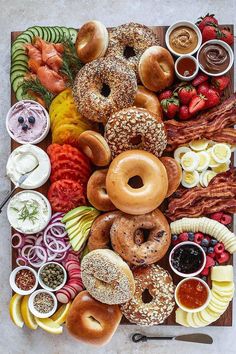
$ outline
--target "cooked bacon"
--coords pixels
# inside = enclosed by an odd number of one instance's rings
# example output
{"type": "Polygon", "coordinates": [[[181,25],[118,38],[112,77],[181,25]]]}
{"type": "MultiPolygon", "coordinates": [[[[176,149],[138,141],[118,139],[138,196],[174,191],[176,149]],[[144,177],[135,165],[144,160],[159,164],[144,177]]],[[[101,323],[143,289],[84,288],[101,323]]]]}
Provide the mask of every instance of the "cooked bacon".
{"type": "Polygon", "coordinates": [[[168,209],[165,214],[171,221],[185,217],[195,217],[223,210],[227,212],[236,213],[236,168],[232,168],[231,170],[221,173],[214,177],[206,188],[200,187],[184,190],[181,186],[169,200],[168,209]]]}
{"type": "MultiPolygon", "coordinates": [[[[233,94],[221,104],[207,112],[202,113],[196,118],[185,122],[181,122],[174,120],[169,120],[165,122],[165,127],[166,127],[168,143],[167,150],[172,151],[180,145],[184,144],[192,140],[205,137],[216,134],[219,142],[220,136],[220,132],[225,128],[227,128],[236,124],[236,93],[233,94]]],[[[224,131],[222,135],[221,141],[226,142],[228,141],[223,139],[228,139],[229,134],[232,140],[232,131],[224,131]]]]}
{"type": "Polygon", "coordinates": [[[205,136],[205,138],[212,140],[213,140],[216,142],[227,142],[228,144],[235,145],[236,143],[236,129],[232,128],[225,128],[218,132],[212,133],[208,133],[205,136]]]}

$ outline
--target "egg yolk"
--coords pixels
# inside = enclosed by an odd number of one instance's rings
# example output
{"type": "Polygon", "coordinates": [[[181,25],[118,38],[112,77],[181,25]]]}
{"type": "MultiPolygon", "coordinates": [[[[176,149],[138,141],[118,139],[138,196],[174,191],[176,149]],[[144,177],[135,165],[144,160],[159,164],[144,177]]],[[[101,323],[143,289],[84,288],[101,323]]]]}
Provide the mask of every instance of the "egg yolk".
{"type": "Polygon", "coordinates": [[[184,179],[186,183],[190,184],[194,182],[194,177],[193,173],[189,172],[188,171],[185,175],[185,178],[184,179]]]}
{"type": "Polygon", "coordinates": [[[227,150],[226,148],[222,146],[218,146],[216,145],[214,149],[215,154],[221,159],[223,159],[227,157],[227,150]]]}
{"type": "Polygon", "coordinates": [[[187,157],[183,160],[182,165],[183,165],[187,167],[191,166],[193,162],[194,161],[190,158],[187,158],[187,157]]]}

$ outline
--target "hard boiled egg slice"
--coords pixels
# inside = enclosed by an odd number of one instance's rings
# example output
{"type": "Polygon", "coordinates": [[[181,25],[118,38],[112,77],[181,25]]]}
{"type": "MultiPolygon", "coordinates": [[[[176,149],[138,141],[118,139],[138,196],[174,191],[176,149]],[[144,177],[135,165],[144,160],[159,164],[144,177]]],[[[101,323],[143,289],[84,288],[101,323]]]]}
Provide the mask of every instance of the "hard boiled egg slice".
{"type": "Polygon", "coordinates": [[[225,162],[227,163],[220,164],[217,166],[212,168],[213,171],[217,173],[220,173],[228,171],[230,168],[230,162],[225,162]]]}
{"type": "Polygon", "coordinates": [[[215,177],[217,173],[214,173],[216,172],[209,170],[205,170],[207,171],[203,171],[200,176],[200,183],[203,187],[207,187],[212,178],[214,178],[215,177]]]}
{"type": "Polygon", "coordinates": [[[199,181],[199,173],[196,171],[191,172],[185,171],[183,171],[181,184],[185,187],[188,188],[192,188],[198,185],[199,181]]]}
{"type": "Polygon", "coordinates": [[[197,171],[199,172],[203,172],[202,171],[207,169],[209,165],[210,159],[210,158],[209,154],[205,151],[201,151],[196,154],[199,156],[199,163],[197,167],[197,171]]]}
{"type": "Polygon", "coordinates": [[[189,143],[189,147],[190,146],[192,150],[197,151],[207,150],[205,149],[208,147],[209,141],[206,139],[199,139],[197,140],[193,140],[189,143]]]}
{"type": "Polygon", "coordinates": [[[222,143],[217,143],[212,147],[212,151],[211,152],[212,156],[216,162],[221,163],[225,163],[229,161],[231,156],[231,151],[229,145],[222,143]]]}
{"type": "Polygon", "coordinates": [[[210,148],[206,151],[208,154],[210,158],[209,165],[209,167],[214,168],[212,167],[216,167],[220,164],[217,162],[216,162],[212,155],[212,147],[210,148]]]}
{"type": "Polygon", "coordinates": [[[190,172],[195,171],[199,163],[200,158],[199,157],[195,152],[190,151],[188,152],[187,152],[182,156],[181,161],[182,168],[186,171],[190,172]]]}
{"type": "Polygon", "coordinates": [[[182,147],[178,147],[174,152],[174,157],[176,161],[180,163],[181,161],[182,156],[187,152],[189,152],[192,150],[189,147],[185,146],[180,146],[182,147]]]}

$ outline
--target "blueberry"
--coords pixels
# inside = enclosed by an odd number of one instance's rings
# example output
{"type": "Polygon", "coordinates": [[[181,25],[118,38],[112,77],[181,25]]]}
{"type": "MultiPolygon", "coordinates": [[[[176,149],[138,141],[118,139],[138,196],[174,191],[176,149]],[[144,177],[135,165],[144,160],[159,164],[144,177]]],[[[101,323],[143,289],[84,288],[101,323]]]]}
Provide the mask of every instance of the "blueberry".
{"type": "Polygon", "coordinates": [[[208,277],[204,276],[202,278],[203,281],[207,282],[207,278],[208,277]]]}
{"type": "Polygon", "coordinates": [[[34,124],[35,122],[35,118],[33,116],[29,116],[31,117],[28,117],[28,121],[30,124],[34,124]]]}
{"type": "Polygon", "coordinates": [[[214,248],[213,247],[209,247],[207,253],[210,254],[214,252],[214,248]]]}
{"type": "Polygon", "coordinates": [[[203,250],[206,254],[207,252],[207,247],[203,246],[202,247],[203,250]]]}
{"type": "Polygon", "coordinates": [[[178,238],[179,237],[175,234],[173,235],[172,236],[172,241],[176,241],[178,238]]]}
{"type": "Polygon", "coordinates": [[[209,243],[208,239],[204,238],[201,242],[201,246],[207,247],[209,244],[209,243]]]}
{"type": "Polygon", "coordinates": [[[23,130],[26,131],[28,130],[28,125],[27,124],[23,124],[22,127],[23,130]]]}
{"type": "Polygon", "coordinates": [[[193,232],[189,232],[188,235],[188,240],[190,241],[194,241],[194,233],[193,232]]]}
{"type": "Polygon", "coordinates": [[[218,242],[216,239],[211,239],[210,244],[213,248],[218,242]]]}
{"type": "Polygon", "coordinates": [[[21,124],[25,123],[24,122],[24,118],[21,116],[18,117],[18,122],[21,124]]]}

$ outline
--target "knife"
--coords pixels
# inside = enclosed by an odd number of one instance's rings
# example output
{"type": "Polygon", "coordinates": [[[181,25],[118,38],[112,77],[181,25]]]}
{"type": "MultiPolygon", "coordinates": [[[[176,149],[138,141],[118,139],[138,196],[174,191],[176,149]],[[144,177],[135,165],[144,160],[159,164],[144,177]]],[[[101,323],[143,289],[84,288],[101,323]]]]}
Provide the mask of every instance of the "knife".
{"type": "Polygon", "coordinates": [[[213,342],[213,340],[211,336],[205,334],[199,333],[190,334],[184,335],[175,336],[161,337],[151,337],[143,335],[139,333],[135,333],[132,337],[132,341],[136,343],[141,342],[146,342],[149,340],[173,340],[189,342],[207,344],[212,344],[213,342]]]}

